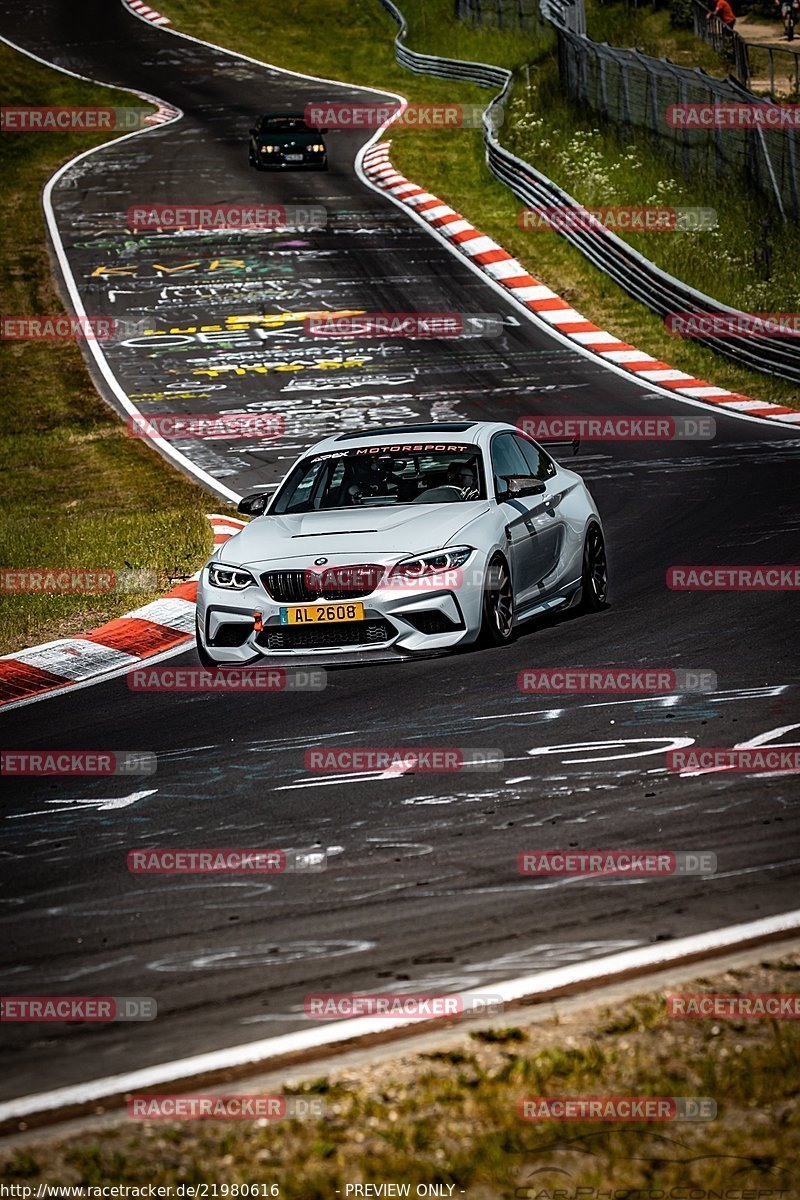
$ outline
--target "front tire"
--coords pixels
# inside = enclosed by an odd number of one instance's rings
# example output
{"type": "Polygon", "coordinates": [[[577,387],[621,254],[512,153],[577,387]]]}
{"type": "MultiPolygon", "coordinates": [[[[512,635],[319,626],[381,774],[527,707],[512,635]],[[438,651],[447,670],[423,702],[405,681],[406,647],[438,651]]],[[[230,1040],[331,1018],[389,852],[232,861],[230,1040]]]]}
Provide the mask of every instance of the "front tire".
{"type": "Polygon", "coordinates": [[[515,635],[514,624],[514,599],[512,581],[507,561],[498,553],[493,558],[487,568],[483,596],[482,620],[479,644],[485,646],[498,646],[507,645],[513,641],[515,635]]]}
{"type": "Polygon", "coordinates": [[[604,537],[599,525],[592,523],[587,531],[584,543],[581,594],[578,611],[587,613],[600,611],[608,605],[608,573],[604,537]]]}

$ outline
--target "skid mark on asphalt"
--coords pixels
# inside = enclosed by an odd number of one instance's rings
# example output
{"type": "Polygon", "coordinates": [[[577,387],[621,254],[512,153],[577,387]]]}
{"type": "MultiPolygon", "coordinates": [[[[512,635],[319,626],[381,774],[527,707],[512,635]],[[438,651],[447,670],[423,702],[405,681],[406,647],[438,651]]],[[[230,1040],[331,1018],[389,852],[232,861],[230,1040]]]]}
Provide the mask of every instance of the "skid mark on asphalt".
{"type": "Polygon", "coordinates": [[[103,961],[99,963],[69,970],[49,977],[55,982],[62,983],[68,983],[80,978],[104,974],[111,970],[130,962],[136,961],[134,954],[103,961]]]}
{"type": "MultiPolygon", "coordinates": [[[[645,944],[639,940],[623,940],[539,943],[481,962],[470,962],[444,971],[397,978],[397,972],[378,971],[374,984],[362,985],[354,994],[387,991],[385,976],[392,974],[390,993],[405,995],[451,994],[466,991],[517,975],[526,975],[624,951],[645,944]]],[[[246,1025],[267,1023],[273,1020],[292,1021],[305,1016],[305,1006],[297,1003],[280,1013],[261,1014],[242,1018],[239,1024],[246,1025]]]]}
{"type": "Polygon", "coordinates": [[[209,972],[263,966],[277,967],[292,963],[314,960],[323,961],[344,956],[364,953],[374,949],[374,943],[365,940],[291,941],[282,944],[266,943],[260,945],[230,946],[218,951],[184,953],[154,960],[146,964],[147,969],[161,973],[174,973],[198,971],[209,972]]]}
{"type": "MultiPolygon", "coordinates": [[[[777,443],[729,443],[704,445],[693,453],[689,451],[683,456],[664,458],[621,459],[604,453],[582,455],[580,472],[588,483],[625,477],[659,476],[659,489],[671,486],[671,480],[678,474],[685,476],[688,472],[699,471],[705,474],[718,469],[729,470],[760,463],[768,467],[778,464],[796,462],[800,439],[791,438],[777,443]]],[[[678,490],[673,489],[671,494],[683,494],[687,482],[682,477],[678,490]]],[[[774,525],[771,520],[769,525],[764,527],[767,532],[774,532],[774,525]]],[[[738,545],[739,524],[736,525],[737,541],[733,544],[738,545]]],[[[796,512],[790,515],[797,522],[796,512]]]]}

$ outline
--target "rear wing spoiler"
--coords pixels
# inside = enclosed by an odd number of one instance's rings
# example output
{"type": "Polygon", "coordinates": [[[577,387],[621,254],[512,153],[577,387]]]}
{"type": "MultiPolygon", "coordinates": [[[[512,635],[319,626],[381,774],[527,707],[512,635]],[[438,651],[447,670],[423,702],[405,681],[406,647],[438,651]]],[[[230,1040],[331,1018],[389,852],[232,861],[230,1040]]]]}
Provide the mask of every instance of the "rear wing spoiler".
{"type": "Polygon", "coordinates": [[[580,448],[580,439],[576,438],[572,439],[555,439],[541,438],[536,440],[543,446],[547,448],[571,447],[573,456],[578,455],[580,448]]]}

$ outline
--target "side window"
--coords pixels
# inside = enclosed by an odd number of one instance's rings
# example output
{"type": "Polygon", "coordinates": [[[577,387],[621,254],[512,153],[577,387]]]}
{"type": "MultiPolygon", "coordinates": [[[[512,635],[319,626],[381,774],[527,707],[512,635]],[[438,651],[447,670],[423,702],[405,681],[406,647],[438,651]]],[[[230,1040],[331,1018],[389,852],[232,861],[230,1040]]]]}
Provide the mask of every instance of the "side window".
{"type": "Polygon", "coordinates": [[[491,459],[496,493],[501,496],[505,490],[505,486],[500,477],[505,476],[531,476],[531,470],[522,454],[513,434],[500,434],[493,439],[491,446],[491,459]]]}
{"type": "Polygon", "coordinates": [[[523,454],[533,475],[540,480],[545,480],[552,477],[556,472],[554,464],[546,453],[533,443],[518,435],[513,435],[523,454]]]}
{"type": "MultiPolygon", "coordinates": [[[[279,514],[311,510],[312,494],[317,491],[319,482],[329,468],[325,461],[311,462],[306,461],[299,464],[285,485],[285,490],[278,500],[273,511],[279,514]]],[[[319,507],[319,498],[317,494],[315,507],[319,507]]]]}

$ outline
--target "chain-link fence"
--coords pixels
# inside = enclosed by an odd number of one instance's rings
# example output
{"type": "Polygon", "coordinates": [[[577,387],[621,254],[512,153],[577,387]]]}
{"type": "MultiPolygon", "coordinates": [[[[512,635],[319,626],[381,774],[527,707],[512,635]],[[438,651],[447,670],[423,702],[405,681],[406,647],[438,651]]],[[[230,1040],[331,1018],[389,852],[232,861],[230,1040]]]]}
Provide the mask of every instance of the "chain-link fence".
{"type": "Polygon", "coordinates": [[[692,0],[693,23],[695,35],[709,43],[730,65],[733,72],[740,83],[759,92],[768,89],[771,98],[793,99],[800,95],[800,49],[750,43],[716,17],[709,14],[709,10],[701,0],[692,0]]]}
{"type": "Polygon", "coordinates": [[[537,0],[455,0],[455,15],[458,20],[483,25],[492,25],[504,29],[523,29],[530,28],[540,20],[537,0]]]}
{"type": "MultiPolygon", "coordinates": [[[[559,27],[559,71],[563,87],[579,105],[592,109],[620,128],[624,136],[634,130],[646,131],[658,151],[686,176],[697,174],[722,182],[726,177],[746,181],[776,204],[783,217],[800,221],[796,131],[792,128],[769,127],[767,122],[755,127],[701,127],[685,123],[686,105],[751,104],[755,97],[733,79],[719,80],[698,69],[680,68],[664,60],[598,43],[559,27]]],[[[760,102],[767,109],[777,108],[765,100],[760,102]]]]}
{"type": "Polygon", "coordinates": [[[516,29],[530,29],[541,23],[544,15],[567,28],[579,33],[585,33],[585,12],[582,0],[543,0],[542,4],[537,0],[454,0],[456,20],[465,22],[511,30],[516,29]],[[545,4],[553,11],[547,14],[542,13],[545,4]]]}
{"type": "MultiPolygon", "coordinates": [[[[693,128],[667,116],[672,106],[752,103],[758,99],[742,85],[749,79],[755,50],[715,18],[706,22],[707,7],[699,0],[694,0],[695,30],[728,58],[735,76],[722,81],[700,70],[678,67],[666,60],[595,42],[585,34],[585,0],[536,0],[541,16],[552,24],[558,35],[559,72],[563,88],[579,104],[595,111],[627,135],[636,130],[647,131],[656,149],[687,177],[699,174],[722,183],[726,178],[747,183],[774,203],[783,217],[800,223],[800,183],[798,179],[798,132],[790,126],[769,125],[768,119],[757,127],[693,128]]],[[[511,23],[515,11],[529,12],[532,0],[455,0],[455,16],[487,24],[511,23]]],[[[791,60],[791,70],[798,70],[796,55],[777,49],[791,60]]],[[[766,100],[759,100],[765,107],[776,108],[766,100]]]]}

